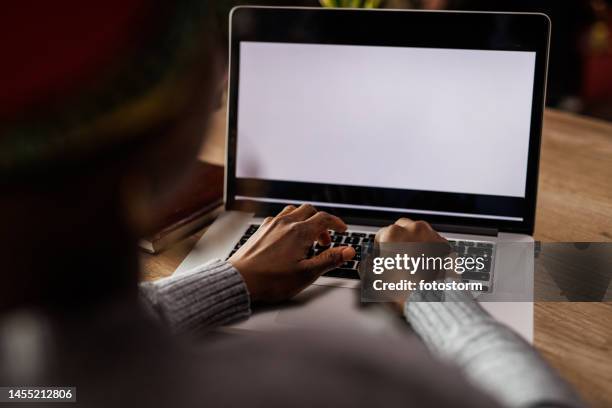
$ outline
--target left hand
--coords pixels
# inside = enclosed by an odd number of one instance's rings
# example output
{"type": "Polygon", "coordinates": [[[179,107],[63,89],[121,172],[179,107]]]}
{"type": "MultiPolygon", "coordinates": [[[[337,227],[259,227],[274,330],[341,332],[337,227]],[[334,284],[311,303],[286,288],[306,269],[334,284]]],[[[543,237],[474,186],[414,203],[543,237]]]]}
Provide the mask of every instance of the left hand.
{"type": "Polygon", "coordinates": [[[313,206],[306,204],[299,207],[287,206],[275,217],[270,217],[265,220],[255,234],[228,260],[242,275],[253,301],[276,302],[291,298],[312,283],[322,274],[341,265],[355,256],[355,250],[351,247],[336,247],[328,249],[313,258],[305,259],[307,253],[315,240],[322,245],[329,245],[331,240],[328,231],[330,229],[342,232],[348,227],[341,219],[325,212],[319,212],[313,206]]]}

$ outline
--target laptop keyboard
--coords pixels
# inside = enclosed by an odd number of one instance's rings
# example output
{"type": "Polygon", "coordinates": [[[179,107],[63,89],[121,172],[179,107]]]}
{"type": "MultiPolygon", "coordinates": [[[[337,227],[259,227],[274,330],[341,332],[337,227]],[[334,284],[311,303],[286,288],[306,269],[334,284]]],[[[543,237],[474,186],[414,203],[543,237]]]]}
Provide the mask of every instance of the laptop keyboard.
{"type": "MultiPolygon", "coordinates": [[[[353,260],[347,261],[339,267],[324,274],[323,276],[340,278],[355,279],[360,279],[358,272],[359,265],[361,260],[362,252],[369,243],[373,242],[375,235],[371,233],[347,231],[343,232],[330,231],[331,244],[327,246],[322,246],[316,243],[310,248],[306,257],[311,258],[332,247],[352,246],[355,250],[356,254],[353,260]]],[[[229,255],[228,259],[256,232],[259,226],[252,224],[247,230],[233,249],[229,255]]]]}
{"type": "Polygon", "coordinates": [[[489,292],[492,288],[493,259],[494,257],[495,244],[491,242],[464,240],[457,240],[449,239],[448,241],[453,251],[457,253],[457,256],[466,257],[471,257],[475,258],[479,257],[483,257],[484,268],[480,271],[466,271],[461,276],[464,283],[474,282],[483,283],[483,288],[482,292],[489,292]]]}
{"type": "MultiPolygon", "coordinates": [[[[362,256],[362,251],[366,250],[367,246],[373,242],[375,234],[364,232],[348,231],[342,232],[330,231],[331,244],[327,246],[323,246],[315,242],[308,252],[306,257],[311,258],[332,247],[352,246],[355,250],[356,254],[353,260],[348,261],[339,267],[324,274],[323,276],[350,279],[360,279],[358,271],[362,256]]],[[[494,243],[490,242],[459,240],[448,239],[449,243],[452,248],[459,256],[468,257],[483,257],[484,261],[485,267],[482,271],[474,272],[464,272],[462,275],[463,282],[479,282],[483,284],[483,292],[490,292],[491,284],[493,257],[495,248],[494,243]]],[[[228,260],[257,230],[260,226],[252,223],[235,246],[227,258],[228,260]]]]}

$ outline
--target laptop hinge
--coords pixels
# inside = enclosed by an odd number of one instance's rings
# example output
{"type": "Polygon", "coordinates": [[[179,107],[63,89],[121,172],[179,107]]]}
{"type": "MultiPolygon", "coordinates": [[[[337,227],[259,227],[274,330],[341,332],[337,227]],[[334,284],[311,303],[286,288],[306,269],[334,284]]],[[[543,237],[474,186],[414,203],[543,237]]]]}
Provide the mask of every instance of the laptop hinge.
{"type": "Polygon", "coordinates": [[[432,226],[435,230],[443,232],[456,233],[468,234],[473,235],[496,236],[498,235],[499,231],[497,228],[484,227],[470,226],[454,225],[438,224],[432,224],[432,226]]]}

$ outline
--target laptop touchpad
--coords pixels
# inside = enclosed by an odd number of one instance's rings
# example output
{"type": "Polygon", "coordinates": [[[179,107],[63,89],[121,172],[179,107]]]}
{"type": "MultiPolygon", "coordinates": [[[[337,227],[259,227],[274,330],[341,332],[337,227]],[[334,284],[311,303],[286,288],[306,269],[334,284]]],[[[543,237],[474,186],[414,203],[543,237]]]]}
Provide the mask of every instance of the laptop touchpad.
{"type": "Polygon", "coordinates": [[[377,330],[388,325],[387,317],[392,313],[379,313],[383,311],[373,305],[363,305],[360,301],[360,294],[359,290],[335,287],[312,285],[297,296],[279,311],[274,321],[280,325],[295,326],[307,328],[330,330],[364,329],[369,330],[377,330]]]}

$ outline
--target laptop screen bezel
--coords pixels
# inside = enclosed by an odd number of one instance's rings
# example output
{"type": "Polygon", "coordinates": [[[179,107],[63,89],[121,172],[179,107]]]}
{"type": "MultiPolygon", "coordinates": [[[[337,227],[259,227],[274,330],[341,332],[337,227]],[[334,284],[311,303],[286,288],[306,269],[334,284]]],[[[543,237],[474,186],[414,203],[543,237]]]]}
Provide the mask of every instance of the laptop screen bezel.
{"type": "MultiPolygon", "coordinates": [[[[541,136],[543,117],[550,31],[550,21],[547,16],[537,13],[520,13],[372,10],[241,6],[233,9],[230,16],[230,58],[228,92],[227,162],[225,184],[226,210],[252,211],[260,215],[274,214],[285,205],[278,202],[263,202],[235,198],[246,189],[261,191],[290,189],[292,183],[260,180],[236,180],[236,164],[240,53],[240,43],[244,41],[365,45],[491,50],[531,51],[536,52],[525,197],[513,202],[520,206],[522,221],[504,219],[441,215],[436,212],[397,212],[366,210],[355,210],[344,207],[326,207],[322,209],[340,216],[350,223],[369,225],[384,225],[404,216],[450,226],[491,229],[499,231],[532,234],[534,229],[541,136]]],[[[476,203],[490,202],[494,197],[424,192],[414,192],[415,201],[463,200],[468,208],[476,203]]],[[[360,187],[341,187],[349,194],[360,187]]]]}

